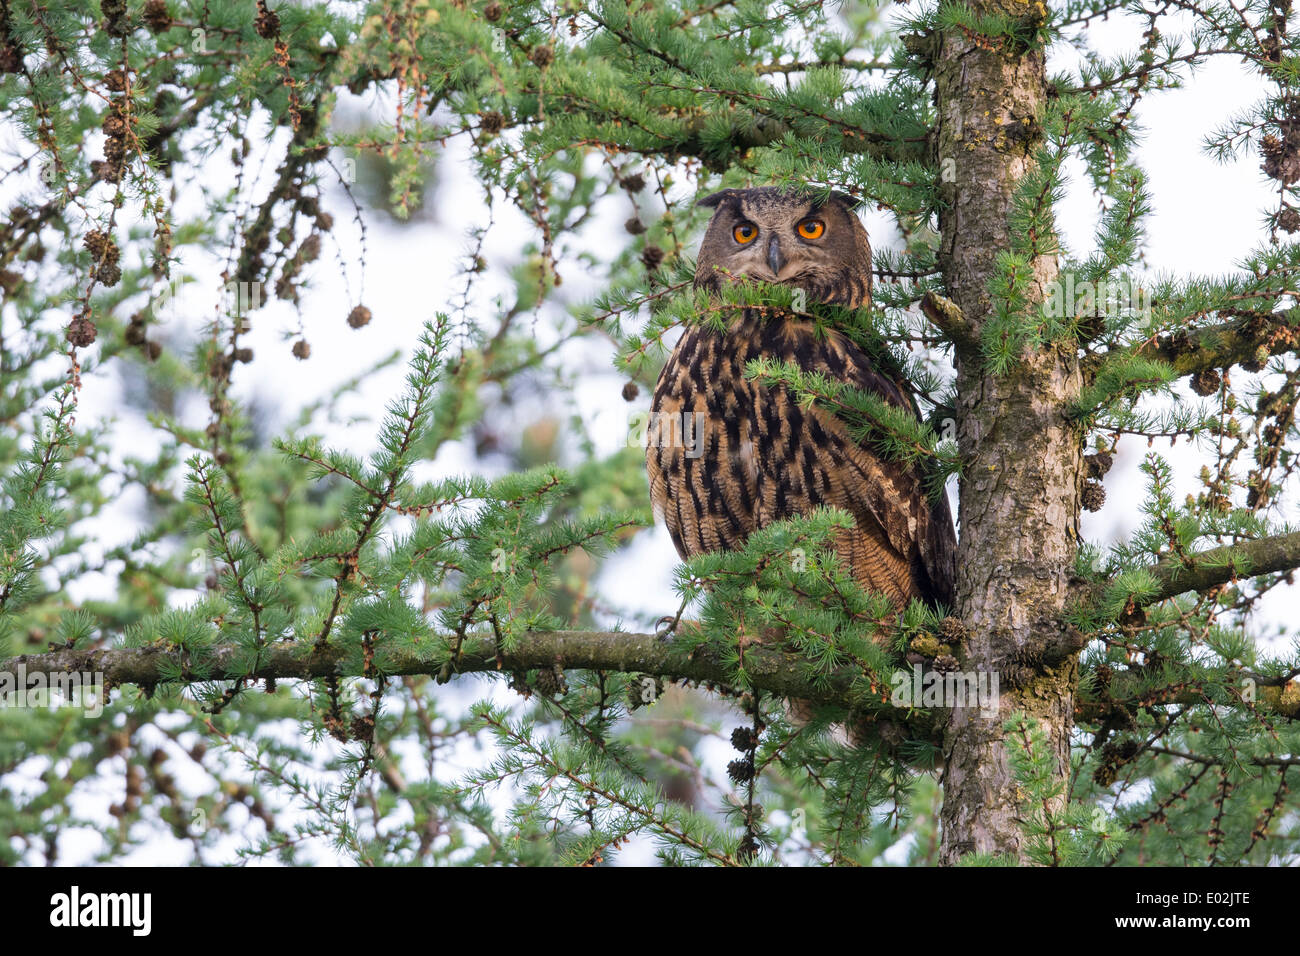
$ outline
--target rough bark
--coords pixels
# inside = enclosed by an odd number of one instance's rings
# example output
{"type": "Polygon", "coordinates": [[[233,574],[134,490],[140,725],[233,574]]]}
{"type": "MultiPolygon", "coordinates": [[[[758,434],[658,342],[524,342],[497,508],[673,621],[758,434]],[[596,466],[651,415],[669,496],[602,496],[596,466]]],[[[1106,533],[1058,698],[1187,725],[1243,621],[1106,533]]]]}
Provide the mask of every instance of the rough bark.
{"type": "MultiPolygon", "coordinates": [[[[1076,551],[1082,462],[1082,439],[1065,414],[1083,381],[1074,349],[1051,349],[1024,354],[1018,367],[1001,377],[988,374],[977,356],[958,350],[957,436],[962,460],[957,608],[971,635],[963,648],[966,669],[994,671],[1017,652],[1059,642],[1056,623],[1069,595],[1068,579],[1076,551]]],[[[988,284],[999,252],[1013,247],[1008,217],[1017,184],[1030,168],[1047,90],[1042,52],[986,48],[958,32],[942,37],[935,60],[939,160],[956,174],[943,187],[941,264],[950,296],[976,336],[992,312],[988,284]]],[[[1069,653],[1052,665],[1040,664],[1036,678],[1018,687],[1003,686],[998,717],[986,719],[974,708],[955,708],[949,714],[944,743],[943,863],[952,864],[969,851],[1021,856],[1020,796],[1009,768],[1003,721],[1021,710],[1045,729],[1063,778],[1067,770],[1078,653],[1069,653]]],[[[1041,255],[1032,262],[1034,298],[1040,302],[1057,273],[1055,255],[1041,255]]],[[[1024,7],[1007,0],[974,0],[975,12],[1024,14],[1024,7]]]]}

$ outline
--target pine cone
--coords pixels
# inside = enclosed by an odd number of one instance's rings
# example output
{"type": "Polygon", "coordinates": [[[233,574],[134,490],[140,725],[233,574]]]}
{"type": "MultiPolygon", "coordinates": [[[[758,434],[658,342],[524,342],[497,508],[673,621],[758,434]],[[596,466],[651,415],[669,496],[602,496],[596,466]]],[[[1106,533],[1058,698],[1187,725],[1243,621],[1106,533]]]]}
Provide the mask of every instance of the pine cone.
{"type": "Polygon", "coordinates": [[[538,671],[535,681],[536,690],[544,696],[554,696],[558,689],[558,683],[555,679],[553,672],[548,669],[542,669],[538,671]]]}
{"type": "Polygon", "coordinates": [[[212,358],[209,363],[208,370],[209,376],[215,380],[221,381],[225,379],[229,374],[233,367],[233,359],[229,355],[221,354],[212,358]]]}
{"type": "Polygon", "coordinates": [[[106,33],[113,37],[120,38],[128,36],[132,32],[127,16],[127,7],[126,0],[101,0],[101,11],[104,16],[104,28],[106,33]]]}
{"type": "Polygon", "coordinates": [[[120,137],[125,134],[127,127],[126,121],[116,112],[111,112],[105,118],[102,125],[102,130],[106,136],[114,138],[120,137]]]}
{"type": "Polygon", "coordinates": [[[120,158],[116,160],[92,161],[91,165],[92,171],[97,179],[112,184],[120,183],[123,172],[123,167],[120,158]]]}
{"type": "Polygon", "coordinates": [[[1265,136],[1261,143],[1261,150],[1265,157],[1261,167],[1267,176],[1285,185],[1291,185],[1300,180],[1300,125],[1286,129],[1284,138],[1280,140],[1274,135],[1265,136]]]}
{"type": "Polygon", "coordinates": [[[97,336],[97,329],[94,323],[84,315],[79,315],[71,321],[66,332],[66,338],[75,347],[87,347],[93,343],[97,336]]]}
{"type": "Polygon", "coordinates": [[[1092,512],[1096,512],[1102,509],[1105,502],[1106,495],[1104,487],[1100,482],[1087,481],[1083,489],[1081,501],[1083,509],[1092,512]]]}
{"type": "Polygon", "coordinates": [[[1102,763],[1094,772],[1093,779],[1096,784],[1101,787],[1106,788],[1113,784],[1117,778],[1117,768],[1109,763],[1102,763]]]}
{"type": "Polygon", "coordinates": [[[319,256],[321,243],[319,235],[312,233],[301,244],[298,251],[298,259],[303,262],[314,262],[319,256]]]}
{"type": "Polygon", "coordinates": [[[354,741],[367,742],[373,740],[374,728],[374,720],[373,716],[367,715],[357,717],[351,722],[350,729],[350,735],[354,741]]]}
{"type": "Polygon", "coordinates": [[[746,752],[752,750],[757,741],[751,727],[743,726],[739,726],[733,730],[730,739],[733,746],[737,751],[746,752]]]}
{"type": "MultiPolygon", "coordinates": [[[[103,148],[105,159],[110,166],[115,168],[118,179],[120,179],[122,163],[126,153],[126,145],[124,137],[110,137],[105,140],[103,148]]],[[[108,179],[107,173],[104,178],[108,179]]],[[[119,180],[108,180],[114,182],[119,180]]]]}
{"type": "Polygon", "coordinates": [[[305,360],[310,357],[311,351],[310,344],[304,339],[300,339],[292,346],[292,353],[298,360],[305,360]]]}
{"type": "Polygon", "coordinates": [[[960,663],[952,654],[941,654],[934,659],[933,664],[934,669],[941,673],[947,673],[956,671],[960,669],[960,663]]]}
{"type": "Polygon", "coordinates": [[[727,766],[728,775],[737,784],[745,783],[753,778],[755,770],[753,762],[749,755],[732,761],[727,766]]]}
{"type": "Polygon", "coordinates": [[[152,33],[157,34],[164,32],[172,26],[173,21],[166,4],[165,0],[147,0],[142,13],[142,19],[152,33]]]}
{"type": "Polygon", "coordinates": [[[959,644],[968,638],[969,633],[967,628],[960,618],[949,615],[941,620],[939,626],[939,637],[943,643],[952,644],[959,644]]]}
{"type": "Polygon", "coordinates": [[[1219,391],[1222,379],[1218,369],[1208,368],[1195,373],[1190,380],[1190,386],[1194,393],[1204,398],[1215,394],[1219,391]]]}
{"type": "Polygon", "coordinates": [[[0,47],[0,74],[18,73],[22,70],[23,58],[21,50],[13,43],[2,43],[0,47]]]}
{"type": "Polygon", "coordinates": [[[92,230],[83,239],[83,245],[97,260],[103,257],[106,246],[111,243],[111,240],[106,234],[99,230],[92,230]]]}
{"type": "Polygon", "coordinates": [[[372,315],[369,309],[362,305],[358,305],[351,310],[347,318],[347,323],[351,328],[356,329],[362,328],[371,321],[372,315]]]}
{"type": "Polygon", "coordinates": [[[114,262],[106,262],[101,266],[94,270],[95,280],[105,287],[113,287],[121,280],[121,268],[114,262]]]}
{"type": "Polygon", "coordinates": [[[564,693],[567,689],[563,671],[557,664],[549,668],[543,668],[538,670],[535,682],[535,686],[538,692],[544,696],[551,697],[564,693]]]}
{"type": "Polygon", "coordinates": [[[1109,471],[1113,463],[1113,458],[1108,452],[1100,451],[1095,454],[1085,456],[1084,461],[1087,477],[1093,479],[1100,479],[1109,471]]]}
{"type": "Polygon", "coordinates": [[[280,22],[278,14],[266,7],[265,0],[258,0],[258,15],[255,20],[255,30],[259,36],[265,39],[273,39],[280,31],[280,22]]]}

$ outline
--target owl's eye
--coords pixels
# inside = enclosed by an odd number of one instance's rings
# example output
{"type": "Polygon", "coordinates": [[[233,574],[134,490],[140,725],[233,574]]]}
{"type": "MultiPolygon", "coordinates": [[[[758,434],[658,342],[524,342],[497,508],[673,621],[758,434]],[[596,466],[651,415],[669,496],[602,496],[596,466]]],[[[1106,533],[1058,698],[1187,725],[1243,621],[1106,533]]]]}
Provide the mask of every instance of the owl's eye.
{"type": "Polygon", "coordinates": [[[824,234],[825,226],[821,220],[815,219],[806,219],[798,224],[797,231],[800,236],[806,239],[818,239],[824,234]]]}
{"type": "Polygon", "coordinates": [[[757,227],[751,223],[745,222],[736,226],[733,230],[733,237],[739,244],[746,244],[754,240],[758,233],[757,227]]]}

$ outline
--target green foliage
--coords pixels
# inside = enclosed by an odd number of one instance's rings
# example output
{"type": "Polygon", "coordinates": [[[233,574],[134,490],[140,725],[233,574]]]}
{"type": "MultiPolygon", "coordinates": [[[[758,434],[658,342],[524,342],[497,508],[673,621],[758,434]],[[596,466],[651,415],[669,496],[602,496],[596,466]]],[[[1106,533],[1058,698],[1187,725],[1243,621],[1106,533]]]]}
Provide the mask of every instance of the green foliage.
{"type": "Polygon", "coordinates": [[[698,556],[675,570],[679,608],[611,607],[601,576],[642,574],[626,550],[650,524],[639,448],[600,449],[578,379],[614,364],[635,414],[683,326],[725,327],[744,308],[781,321],[797,308],[792,288],[751,282],[697,291],[690,252],[709,213],[693,202],[721,186],[795,184],[845,191],[888,219],[898,236],[876,238],[872,308],[797,307],[819,330],[847,335],[888,375],[915,383],[921,417],[792,366],[759,361],[746,372],[838,417],[882,455],[926,471],[933,495],[964,474],[955,432],[954,343],[916,308],[927,292],[949,294],[938,222],[950,181],[936,149],[934,87],[941,40],[1064,63],[1038,116],[1007,107],[1006,133],[987,148],[1028,160],[1011,205],[1011,247],[998,249],[978,341],[959,361],[966,381],[1001,385],[1047,349],[1078,357],[1083,384],[1066,420],[1091,447],[1086,482],[1098,486],[1124,442],[1187,439],[1208,462],[1196,476],[1149,452],[1138,527],[1110,546],[1081,539],[1074,572],[1088,588],[1067,621],[1085,637],[1067,776],[1037,721],[1020,712],[1005,724],[1012,777],[1025,797],[1025,859],[1051,865],[1295,862],[1298,846],[1293,785],[1300,644],[1262,634],[1260,607],[1291,574],[1250,566],[1250,543],[1289,532],[1300,372],[1277,348],[1185,384],[1186,341],[1228,323],[1250,330],[1295,328],[1299,270],[1296,111],[1300,58],[1290,13],[1260,0],[1169,7],[1076,0],[993,14],[960,2],[916,2],[900,14],[877,4],[387,0],[342,4],[132,0],[120,20],[100,2],[6,3],[0,16],[0,105],[13,141],[0,252],[0,655],[130,648],[160,658],[159,682],[123,683],[79,707],[0,706],[0,864],[62,862],[67,836],[95,834],[94,862],[120,863],[169,845],[198,860],[523,865],[604,863],[653,856],[662,864],[936,864],[943,711],[893,697],[915,667],[961,666],[960,621],[916,603],[900,612],[847,577],[832,547],[851,516],[832,510],[762,528],[741,550],[698,556]],[[246,339],[271,301],[296,316],[281,359],[308,360],[320,317],[311,282],[328,268],[344,274],[350,302],[332,318],[370,335],[362,285],[368,238],[346,220],[425,215],[446,155],[467,156],[488,210],[469,232],[463,282],[411,317],[424,332],[279,427],[239,386],[277,371],[246,339]],[[1206,141],[1222,162],[1261,154],[1279,197],[1258,252],[1216,276],[1149,276],[1140,261],[1155,175],[1138,163],[1135,105],[1217,55],[1251,63],[1264,91],[1206,141]],[[664,674],[534,663],[481,678],[463,672],[473,650],[502,660],[539,632],[653,630],[663,612],[665,654],[718,661],[725,680],[700,688],[664,674]],[[1100,206],[1090,250],[1066,249],[1054,216],[1072,170],[1081,169],[1100,206]],[[1133,48],[1105,56],[1089,47],[1088,23],[1109,15],[1135,25],[1133,48]],[[375,421],[353,401],[402,355],[408,375],[375,421]],[[339,673],[277,682],[263,668],[287,648],[300,663],[327,652],[339,673]],[[1170,570],[1234,569],[1231,583],[1161,600],[1170,570]],[[762,688],[776,647],[787,681],[836,703],[785,702],[762,688]],[[96,408],[85,382],[122,386],[113,408],[96,408]],[[357,416],[372,430],[363,449],[335,438],[357,416]],[[512,227],[516,254],[502,262],[487,242],[512,227]],[[626,218],[621,244],[591,225],[626,218]],[[592,302],[571,293],[573,277],[596,282],[592,302]]]}
{"type": "Polygon", "coordinates": [[[1025,855],[1032,863],[1048,866],[1103,865],[1114,861],[1124,844],[1126,836],[1101,806],[1066,798],[1066,783],[1055,771],[1056,760],[1042,726],[1019,712],[1004,725],[1008,733],[1010,766],[1016,785],[1024,790],[1029,811],[1023,826],[1026,839],[1025,855]]]}

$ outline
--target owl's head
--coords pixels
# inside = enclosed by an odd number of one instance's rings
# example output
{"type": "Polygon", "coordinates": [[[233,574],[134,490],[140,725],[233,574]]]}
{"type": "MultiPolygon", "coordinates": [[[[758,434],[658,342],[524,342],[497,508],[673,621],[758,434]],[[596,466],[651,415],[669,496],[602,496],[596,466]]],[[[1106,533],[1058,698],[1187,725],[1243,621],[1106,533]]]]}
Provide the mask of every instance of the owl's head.
{"type": "Polygon", "coordinates": [[[804,289],[811,301],[856,308],[871,304],[871,253],[866,231],[852,210],[854,200],[839,192],[820,202],[812,195],[771,187],[743,189],[726,189],[700,200],[698,204],[715,209],[700,248],[694,284],[706,288],[717,288],[720,282],[742,276],[804,289]]]}

